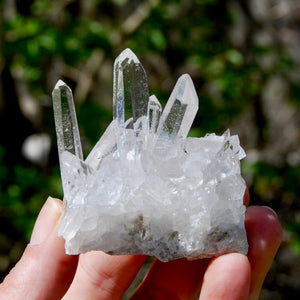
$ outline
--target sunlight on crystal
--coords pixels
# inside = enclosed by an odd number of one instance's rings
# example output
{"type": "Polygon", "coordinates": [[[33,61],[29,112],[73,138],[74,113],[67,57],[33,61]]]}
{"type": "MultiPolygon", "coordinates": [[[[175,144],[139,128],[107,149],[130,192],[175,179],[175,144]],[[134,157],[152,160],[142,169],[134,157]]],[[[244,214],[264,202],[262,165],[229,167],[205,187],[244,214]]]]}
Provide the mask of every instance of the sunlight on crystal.
{"type": "Polygon", "coordinates": [[[208,134],[203,138],[191,138],[187,136],[198,109],[198,98],[191,77],[187,74],[182,75],[178,80],[163,111],[155,95],[149,96],[146,72],[138,59],[130,49],[126,49],[117,58],[114,64],[114,83],[113,104],[114,118],[84,162],[82,155],[80,139],[71,89],[60,80],[53,90],[53,102],[60,164],[64,195],[65,213],[58,233],[65,238],[66,253],[71,254],[83,253],[92,250],[101,250],[111,254],[145,254],[154,256],[163,261],[184,257],[195,259],[202,257],[209,257],[230,252],[248,253],[248,246],[244,224],[245,218],[245,207],[243,203],[245,184],[240,172],[240,160],[245,157],[245,152],[240,146],[238,136],[231,136],[228,129],[222,136],[208,134]]]}

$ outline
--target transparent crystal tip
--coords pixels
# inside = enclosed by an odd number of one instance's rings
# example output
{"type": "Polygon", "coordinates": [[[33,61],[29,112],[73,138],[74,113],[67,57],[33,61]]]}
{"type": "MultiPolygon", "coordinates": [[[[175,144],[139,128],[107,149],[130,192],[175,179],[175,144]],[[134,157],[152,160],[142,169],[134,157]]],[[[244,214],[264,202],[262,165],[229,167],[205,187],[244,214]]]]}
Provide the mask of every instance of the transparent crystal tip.
{"type": "Polygon", "coordinates": [[[64,81],[60,80],[58,80],[54,88],[54,89],[58,89],[60,86],[64,86],[65,85],[66,87],[66,83],[64,81]]]}
{"type": "Polygon", "coordinates": [[[140,63],[139,59],[137,57],[132,51],[131,49],[127,48],[126,49],[122,51],[116,59],[116,61],[121,61],[121,62],[126,60],[131,61],[133,61],[135,63],[140,63]]]}

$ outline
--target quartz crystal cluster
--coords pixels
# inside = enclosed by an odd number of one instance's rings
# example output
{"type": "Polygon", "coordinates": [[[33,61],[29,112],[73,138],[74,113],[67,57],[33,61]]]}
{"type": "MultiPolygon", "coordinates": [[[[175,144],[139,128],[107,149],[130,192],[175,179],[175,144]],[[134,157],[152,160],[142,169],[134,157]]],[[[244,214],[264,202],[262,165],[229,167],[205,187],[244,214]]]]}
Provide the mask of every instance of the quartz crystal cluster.
{"type": "Polygon", "coordinates": [[[191,259],[214,256],[224,253],[235,252],[247,253],[248,247],[244,224],[245,210],[243,203],[245,184],[240,174],[240,160],[246,155],[239,144],[238,135],[231,136],[228,129],[221,137],[211,133],[202,138],[192,138],[187,136],[198,109],[198,99],[191,77],[186,74],[179,78],[164,109],[154,95],[149,97],[148,86],[146,74],[139,60],[131,50],[125,49],[114,62],[113,120],[85,160],[83,158],[80,139],[71,91],[65,83],[58,81],[53,92],[53,101],[61,172],[64,194],[65,211],[59,231],[65,240],[66,253],[71,254],[83,253],[92,250],[101,250],[111,254],[145,254],[154,256],[163,261],[184,257],[191,259]]]}

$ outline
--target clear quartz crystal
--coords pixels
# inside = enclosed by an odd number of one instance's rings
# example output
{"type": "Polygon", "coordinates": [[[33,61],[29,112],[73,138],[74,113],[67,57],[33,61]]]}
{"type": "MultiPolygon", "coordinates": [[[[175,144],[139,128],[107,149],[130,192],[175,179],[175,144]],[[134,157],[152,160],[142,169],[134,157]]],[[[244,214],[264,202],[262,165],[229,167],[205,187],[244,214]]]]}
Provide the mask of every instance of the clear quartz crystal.
{"type": "Polygon", "coordinates": [[[70,88],[61,80],[59,80],[56,85],[54,89],[52,94],[57,138],[59,156],[64,192],[67,188],[67,184],[69,176],[66,174],[66,170],[63,165],[64,163],[62,156],[64,152],[68,152],[74,155],[78,158],[82,160],[83,158],[82,149],[79,132],[75,110],[72,92],[70,88]]]}
{"type": "Polygon", "coordinates": [[[244,223],[245,219],[245,208],[243,204],[245,184],[240,172],[240,161],[246,154],[240,146],[238,136],[231,136],[229,129],[221,137],[211,133],[202,138],[186,138],[198,109],[198,98],[190,76],[186,74],[180,77],[163,111],[159,102],[154,95],[149,98],[146,74],[140,62],[130,49],[126,49],[117,58],[114,65],[114,119],[101,137],[84,162],[82,155],[81,146],[71,90],[60,80],[53,90],[53,101],[65,205],[66,209],[58,232],[65,238],[66,253],[71,254],[83,253],[92,250],[101,250],[111,254],[143,254],[152,255],[163,261],[184,257],[191,259],[214,256],[230,252],[247,253],[248,247],[244,223]]]}
{"type": "Polygon", "coordinates": [[[147,116],[147,117],[149,121],[149,133],[152,134],[156,133],[160,119],[161,114],[162,112],[162,108],[160,103],[154,94],[149,99],[148,105],[147,116]]]}
{"type": "Polygon", "coordinates": [[[159,135],[168,135],[172,138],[180,137],[185,138],[190,130],[192,124],[198,110],[198,97],[196,92],[191,78],[188,74],[184,74],[179,78],[167,103],[160,120],[159,126],[157,131],[159,135]]]}
{"type": "Polygon", "coordinates": [[[147,114],[148,99],[149,97],[147,77],[144,69],[137,57],[130,49],[125,49],[116,59],[114,65],[114,77],[113,100],[113,104],[114,118],[118,120],[119,124],[123,124],[128,118],[133,117],[133,123],[139,118],[147,114]]]}
{"type": "Polygon", "coordinates": [[[116,120],[113,120],[107,128],[106,130],[100,139],[89,154],[87,158],[86,159],[86,163],[88,164],[95,169],[98,169],[102,159],[103,158],[114,151],[116,149],[117,141],[117,127],[118,125],[116,120]]]}
{"type": "Polygon", "coordinates": [[[77,122],[73,99],[72,92],[71,90],[63,81],[59,80],[56,85],[53,91],[53,103],[55,120],[59,153],[60,155],[63,151],[67,151],[75,155],[81,159],[83,158],[80,137],[77,122]]]}

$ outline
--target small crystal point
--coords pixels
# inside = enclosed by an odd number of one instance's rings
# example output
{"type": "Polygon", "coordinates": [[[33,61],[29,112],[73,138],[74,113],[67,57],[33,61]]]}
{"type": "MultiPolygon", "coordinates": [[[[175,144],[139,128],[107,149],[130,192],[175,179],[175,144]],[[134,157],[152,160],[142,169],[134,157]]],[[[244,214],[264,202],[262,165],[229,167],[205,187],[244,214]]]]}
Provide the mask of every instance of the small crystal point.
{"type": "Polygon", "coordinates": [[[122,63],[122,62],[127,61],[125,60],[132,61],[134,63],[140,63],[139,59],[138,58],[131,49],[127,48],[121,52],[115,60],[115,64],[117,60],[118,61],[122,63]]]}
{"type": "Polygon", "coordinates": [[[95,170],[88,165],[83,161],[76,156],[65,150],[60,156],[60,165],[64,195],[64,205],[66,209],[78,205],[83,205],[85,202],[85,197],[87,193],[87,189],[82,190],[82,186],[90,186],[93,181],[95,170]]]}
{"type": "Polygon", "coordinates": [[[154,94],[149,99],[148,106],[147,117],[149,124],[149,133],[152,134],[156,132],[158,127],[159,122],[162,110],[161,104],[160,103],[154,94]]]}
{"type": "Polygon", "coordinates": [[[125,49],[116,59],[114,65],[114,77],[113,100],[113,105],[114,119],[117,119],[120,126],[123,126],[125,121],[131,117],[133,117],[133,123],[142,116],[147,115],[147,107],[149,96],[147,76],[145,70],[136,56],[130,49],[125,49]]]}
{"type": "Polygon", "coordinates": [[[76,116],[73,98],[71,89],[61,80],[59,80],[56,85],[52,93],[55,122],[58,145],[59,155],[61,156],[62,152],[67,151],[75,155],[80,159],[83,159],[82,149],[76,116]]]}
{"type": "Polygon", "coordinates": [[[163,111],[157,131],[158,136],[162,136],[169,135],[172,140],[178,137],[185,138],[187,135],[190,129],[197,112],[198,108],[198,97],[196,92],[191,78],[188,74],[183,74],[178,80],[163,111]]]}
{"type": "Polygon", "coordinates": [[[116,148],[117,142],[117,121],[113,120],[107,128],[101,138],[94,147],[89,154],[85,161],[88,165],[95,169],[98,169],[102,159],[106,156],[110,154],[116,148]]]}

